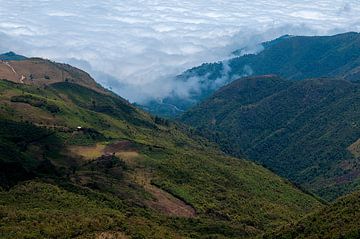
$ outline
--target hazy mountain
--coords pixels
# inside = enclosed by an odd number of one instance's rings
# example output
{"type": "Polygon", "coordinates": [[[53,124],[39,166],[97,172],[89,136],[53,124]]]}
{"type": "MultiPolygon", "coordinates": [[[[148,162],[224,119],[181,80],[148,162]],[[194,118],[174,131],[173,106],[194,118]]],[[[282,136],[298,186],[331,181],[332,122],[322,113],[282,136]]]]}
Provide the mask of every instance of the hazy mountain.
{"type": "Polygon", "coordinates": [[[186,127],[157,117],[153,117],[136,108],[120,97],[102,88],[86,73],[70,66],[39,59],[29,59],[22,61],[0,62],[0,98],[0,221],[0,233],[2,238],[192,238],[253,238],[265,232],[269,232],[289,223],[322,206],[319,201],[268,170],[251,162],[227,156],[220,152],[216,146],[197,136],[186,127]]]}
{"type": "Polygon", "coordinates": [[[3,61],[16,61],[28,59],[25,56],[19,55],[13,52],[6,52],[8,53],[0,54],[0,60],[3,61]]]}
{"type": "Polygon", "coordinates": [[[211,97],[187,112],[181,117],[182,121],[195,127],[205,136],[219,143],[224,151],[237,156],[245,156],[262,164],[279,174],[326,199],[333,199],[340,195],[359,188],[360,178],[359,150],[357,146],[360,138],[360,85],[343,79],[322,78],[299,81],[287,80],[271,75],[239,79],[220,89],[211,97]]]}
{"type": "Polygon", "coordinates": [[[257,54],[250,54],[233,58],[224,62],[210,63],[206,63],[192,69],[186,71],[181,75],[176,78],[180,81],[197,81],[199,85],[200,91],[196,90],[186,99],[177,97],[176,95],[166,98],[161,102],[149,102],[144,108],[152,113],[172,117],[180,114],[198,102],[208,97],[219,88],[239,78],[254,75],[258,75],[275,74],[286,79],[297,80],[301,80],[309,78],[328,77],[338,77],[353,81],[359,79],[360,73],[360,34],[351,32],[332,36],[289,36],[287,35],[269,42],[263,43],[264,50],[257,54]],[[178,110],[174,111],[175,106],[178,110]]]}

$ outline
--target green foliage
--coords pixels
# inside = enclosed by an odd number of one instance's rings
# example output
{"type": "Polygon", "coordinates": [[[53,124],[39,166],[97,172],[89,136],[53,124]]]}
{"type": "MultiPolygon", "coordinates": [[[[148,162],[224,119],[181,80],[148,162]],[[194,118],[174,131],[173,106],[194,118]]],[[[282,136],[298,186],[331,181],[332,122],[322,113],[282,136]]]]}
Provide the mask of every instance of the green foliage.
{"type": "Polygon", "coordinates": [[[1,202],[0,233],[3,238],[47,238],[55,237],[66,238],[73,237],[94,238],[99,232],[120,231],[132,238],[250,238],[295,220],[316,208],[321,207],[321,203],[272,173],[250,162],[225,156],[213,145],[204,139],[197,136],[185,126],[146,114],[119,97],[111,94],[103,94],[72,83],[59,83],[45,87],[17,84],[0,81],[0,101],[4,103],[0,109],[0,117],[4,122],[0,136],[2,150],[0,158],[6,158],[7,163],[18,163],[11,182],[3,180],[4,188],[11,190],[1,192],[0,198],[1,202]],[[180,218],[168,216],[155,208],[150,208],[148,201],[154,200],[154,196],[134,178],[139,171],[151,177],[153,185],[157,185],[159,190],[164,190],[194,207],[198,215],[194,218],[180,218]],[[140,155],[134,158],[123,159],[116,155],[105,156],[87,161],[71,151],[70,147],[83,146],[105,145],[120,141],[131,142],[131,149],[140,155]],[[44,99],[57,105],[62,111],[53,115],[45,108],[30,104],[25,110],[17,106],[18,102],[11,102],[11,96],[24,94],[31,95],[31,99],[44,99]],[[39,177],[38,183],[33,181],[23,184],[21,182],[39,177]],[[10,154],[5,150],[10,145],[10,154]]]}
{"type": "Polygon", "coordinates": [[[60,108],[57,105],[49,103],[48,101],[39,97],[32,95],[18,95],[20,96],[15,96],[11,97],[11,101],[14,102],[26,103],[32,105],[32,106],[41,108],[45,109],[51,113],[55,114],[60,112],[60,108]]]}
{"type": "Polygon", "coordinates": [[[359,69],[357,68],[360,64],[360,34],[352,32],[333,36],[317,36],[313,37],[305,36],[286,36],[263,44],[264,50],[257,54],[251,54],[232,58],[223,62],[211,63],[206,63],[186,71],[178,77],[178,81],[190,81],[194,79],[199,80],[201,91],[190,92],[190,96],[186,99],[176,96],[170,96],[162,100],[162,103],[156,102],[151,102],[142,107],[150,112],[162,116],[175,117],[208,97],[221,87],[243,76],[275,74],[286,79],[299,80],[322,77],[342,77],[351,81],[358,81],[360,77],[359,69]]]}
{"type": "Polygon", "coordinates": [[[159,153],[146,152],[150,158],[147,162],[154,170],[158,172],[158,178],[152,182],[194,206],[201,216],[215,220],[234,222],[245,225],[255,231],[268,229],[274,227],[283,223],[284,218],[288,218],[295,219],[300,211],[304,210],[310,212],[313,208],[313,196],[306,195],[296,189],[288,182],[278,177],[274,177],[271,172],[253,163],[219,155],[215,152],[205,155],[199,151],[183,152],[175,151],[159,157],[159,153]],[[249,213],[253,211],[257,213],[249,213]]]}
{"type": "Polygon", "coordinates": [[[1,223],[0,232],[1,238],[85,238],[90,237],[94,238],[99,232],[121,231],[133,238],[154,238],[175,237],[179,235],[175,231],[160,224],[160,218],[150,216],[142,209],[127,205],[118,198],[88,190],[81,192],[81,188],[76,189],[77,192],[72,192],[51,184],[42,182],[30,182],[18,185],[7,192],[0,192],[0,217],[1,223]]]}
{"type": "Polygon", "coordinates": [[[306,217],[298,222],[287,226],[276,232],[271,233],[262,237],[265,239],[288,239],[315,238],[344,239],[355,239],[360,238],[360,193],[358,192],[339,199],[334,203],[323,209],[306,217]]]}
{"type": "Polygon", "coordinates": [[[8,188],[20,181],[35,177],[43,166],[42,161],[57,154],[61,147],[62,142],[55,137],[54,138],[53,132],[43,128],[37,127],[29,123],[22,123],[4,120],[0,120],[0,186],[4,188],[8,188]]]}
{"type": "Polygon", "coordinates": [[[288,79],[300,80],[309,78],[322,77],[332,77],[345,74],[352,69],[356,68],[360,62],[359,53],[360,55],[360,34],[352,32],[332,36],[310,37],[289,37],[267,47],[260,53],[256,55],[248,55],[241,57],[235,58],[229,63],[232,70],[231,75],[241,73],[244,69],[245,65],[249,66],[255,75],[271,74],[275,74],[288,79]]]}
{"type": "Polygon", "coordinates": [[[219,143],[223,150],[236,156],[245,156],[260,163],[273,171],[314,192],[326,199],[333,199],[354,189],[356,185],[355,181],[359,172],[359,166],[347,149],[350,145],[360,138],[360,88],[358,84],[342,80],[317,79],[295,82],[267,76],[242,79],[222,88],[210,98],[182,116],[183,121],[194,126],[205,136],[219,143]]]}
{"type": "Polygon", "coordinates": [[[123,99],[117,96],[111,95],[105,95],[92,90],[81,86],[76,84],[65,82],[57,83],[51,86],[57,91],[65,94],[71,99],[73,103],[80,107],[96,112],[105,114],[110,116],[119,119],[130,121],[137,126],[154,127],[154,125],[146,120],[144,120],[138,110],[123,99]]]}

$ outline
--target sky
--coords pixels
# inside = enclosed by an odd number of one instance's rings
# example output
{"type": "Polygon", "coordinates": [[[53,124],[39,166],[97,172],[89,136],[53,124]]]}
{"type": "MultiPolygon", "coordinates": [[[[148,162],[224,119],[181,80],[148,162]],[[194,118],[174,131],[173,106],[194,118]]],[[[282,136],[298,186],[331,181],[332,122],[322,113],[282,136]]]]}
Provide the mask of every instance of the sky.
{"type": "Polygon", "coordinates": [[[65,0],[0,0],[0,52],[14,51],[27,56],[37,56],[74,65],[89,72],[98,82],[131,101],[142,102],[155,98],[159,99],[178,92],[185,94],[196,84],[177,82],[174,77],[187,69],[205,62],[212,62],[227,59],[234,50],[246,47],[251,52],[259,51],[258,44],[263,41],[270,40],[285,34],[300,35],[327,35],[350,31],[360,31],[360,0],[343,1],[339,0],[255,0],[249,1],[239,0],[65,0]]]}

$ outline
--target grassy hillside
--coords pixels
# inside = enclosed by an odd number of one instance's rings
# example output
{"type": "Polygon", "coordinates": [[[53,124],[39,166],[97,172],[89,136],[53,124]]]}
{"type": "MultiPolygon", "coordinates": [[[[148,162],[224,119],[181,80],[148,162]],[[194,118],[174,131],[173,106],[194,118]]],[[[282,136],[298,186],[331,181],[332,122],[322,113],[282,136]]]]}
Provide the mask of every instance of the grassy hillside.
{"type": "Polygon", "coordinates": [[[251,162],[225,156],[211,143],[194,135],[188,128],[142,112],[118,96],[94,87],[84,77],[77,85],[75,77],[73,81],[59,80],[49,82],[39,78],[37,83],[0,80],[0,87],[0,183],[2,189],[0,195],[0,234],[2,238],[110,238],[114,236],[121,238],[250,238],[275,229],[290,222],[299,220],[302,215],[322,206],[318,200],[296,188],[292,184],[260,166],[251,162]]]}
{"type": "Polygon", "coordinates": [[[334,203],[321,210],[306,217],[295,224],[289,225],[274,233],[264,236],[264,239],[294,239],[307,238],[311,239],[320,238],[326,238],[337,239],[342,238],[353,239],[360,238],[360,193],[358,192],[339,199],[334,203]]]}
{"type": "Polygon", "coordinates": [[[207,98],[219,88],[241,77],[253,75],[260,75],[275,74],[285,79],[300,80],[309,78],[328,77],[339,77],[351,81],[356,81],[360,79],[360,34],[352,32],[332,36],[286,36],[263,44],[264,50],[257,54],[252,54],[236,57],[223,62],[211,63],[204,63],[203,65],[190,69],[186,71],[178,77],[178,81],[189,81],[196,80],[201,83],[201,91],[191,92],[191,96],[185,99],[173,96],[164,99],[163,103],[151,102],[143,108],[155,114],[167,116],[171,116],[180,115],[183,111],[188,109],[200,101],[207,98]],[[176,111],[171,109],[178,107],[176,111]]]}
{"type": "Polygon", "coordinates": [[[195,126],[202,134],[219,143],[226,152],[238,156],[245,156],[262,164],[274,171],[326,199],[333,199],[359,187],[359,182],[360,169],[354,143],[360,138],[360,88],[358,84],[343,80],[324,79],[314,79],[295,82],[274,76],[265,76],[261,77],[245,78],[234,82],[216,92],[212,97],[195,107],[182,116],[183,122],[195,126]],[[353,153],[348,149],[352,144],[353,148],[353,153]]]}

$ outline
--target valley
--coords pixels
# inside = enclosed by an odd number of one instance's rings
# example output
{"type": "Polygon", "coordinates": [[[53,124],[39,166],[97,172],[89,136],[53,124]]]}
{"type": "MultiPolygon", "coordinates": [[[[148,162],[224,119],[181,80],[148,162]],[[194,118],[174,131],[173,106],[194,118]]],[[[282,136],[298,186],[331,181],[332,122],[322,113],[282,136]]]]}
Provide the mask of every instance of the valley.
{"type": "Polygon", "coordinates": [[[168,119],[150,114],[100,85],[87,73],[72,66],[38,58],[27,58],[11,52],[0,56],[0,238],[162,238],[264,238],[357,238],[359,234],[358,192],[360,188],[359,142],[360,138],[360,90],[358,78],[358,33],[347,33],[328,37],[284,37],[263,44],[264,50],[258,54],[235,57],[227,63],[231,64],[230,80],[217,88],[209,85],[221,75],[221,63],[205,64],[184,73],[178,80],[185,80],[205,74],[203,91],[194,95],[190,102],[179,98],[165,99],[160,105],[155,101],[144,107],[147,111],[177,118],[168,119]],[[254,75],[247,77],[237,70],[251,67],[254,75]],[[321,53],[315,55],[310,53],[315,48],[321,53]],[[299,44],[305,49],[299,51],[299,44]]]}
{"type": "MultiPolygon", "coordinates": [[[[0,80],[0,129],[1,189],[0,203],[1,224],[0,233],[5,238],[92,238],[98,236],[138,238],[184,238],[195,237],[252,238],[299,219],[315,209],[322,208],[324,203],[315,197],[300,190],[289,182],[266,169],[246,160],[230,157],[221,152],[216,145],[197,135],[189,128],[181,124],[152,116],[136,108],[120,97],[99,87],[92,79],[81,78],[79,85],[75,78],[70,82],[62,78],[54,78],[50,73],[65,71],[62,65],[36,59],[39,66],[37,78],[20,83],[15,79],[0,80]],[[50,75],[50,81],[45,79],[44,75],[50,75]]],[[[66,70],[77,76],[87,76],[75,69],[67,66],[66,70]]],[[[30,59],[25,62],[9,63],[13,65],[32,65],[34,60],[30,59]]]]}

